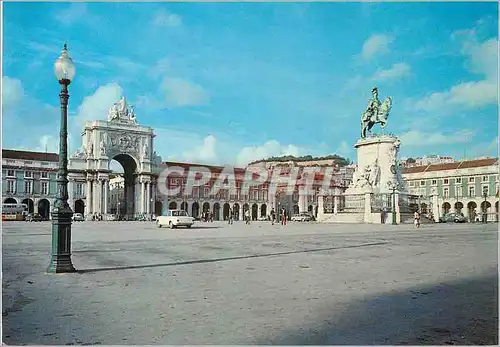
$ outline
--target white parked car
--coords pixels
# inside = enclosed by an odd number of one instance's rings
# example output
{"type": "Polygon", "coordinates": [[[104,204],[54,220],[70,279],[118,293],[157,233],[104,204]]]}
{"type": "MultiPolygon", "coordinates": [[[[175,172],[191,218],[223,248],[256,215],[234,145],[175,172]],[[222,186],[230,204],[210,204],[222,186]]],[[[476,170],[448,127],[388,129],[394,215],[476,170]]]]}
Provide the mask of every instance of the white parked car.
{"type": "Polygon", "coordinates": [[[194,223],[194,218],[189,216],[187,212],[183,210],[174,210],[168,210],[166,216],[156,216],[156,223],[158,228],[165,226],[167,226],[172,229],[176,228],[180,226],[185,226],[189,229],[194,223]]]}
{"type": "Polygon", "coordinates": [[[311,221],[312,219],[311,215],[307,212],[303,212],[295,215],[291,217],[291,221],[295,221],[302,222],[311,221]]]}
{"type": "Polygon", "coordinates": [[[79,221],[85,221],[85,218],[83,214],[81,213],[74,213],[72,217],[72,221],[76,222],[79,221]]]}

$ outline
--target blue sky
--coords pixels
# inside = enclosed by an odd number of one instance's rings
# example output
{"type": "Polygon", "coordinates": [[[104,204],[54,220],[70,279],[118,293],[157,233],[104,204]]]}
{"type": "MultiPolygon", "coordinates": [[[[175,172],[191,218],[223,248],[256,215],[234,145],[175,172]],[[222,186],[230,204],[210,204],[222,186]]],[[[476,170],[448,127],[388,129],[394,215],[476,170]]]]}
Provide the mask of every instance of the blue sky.
{"type": "Polygon", "coordinates": [[[72,152],[81,144],[80,133],[85,120],[106,119],[109,107],[123,95],[135,106],[138,123],[153,127],[157,135],[155,149],[164,159],[241,165],[253,159],[282,154],[344,155],[355,160],[353,145],[359,137],[360,118],[374,86],[378,86],[381,99],[391,95],[394,104],[386,131],[401,137],[401,156],[417,156],[429,154],[451,155],[455,157],[497,155],[498,129],[498,8],[496,3],[132,3],[4,3],[3,52],[3,148],[57,151],[59,126],[58,95],[59,87],[53,72],[53,64],[66,40],[78,71],[70,89],[70,146],[72,152]]]}

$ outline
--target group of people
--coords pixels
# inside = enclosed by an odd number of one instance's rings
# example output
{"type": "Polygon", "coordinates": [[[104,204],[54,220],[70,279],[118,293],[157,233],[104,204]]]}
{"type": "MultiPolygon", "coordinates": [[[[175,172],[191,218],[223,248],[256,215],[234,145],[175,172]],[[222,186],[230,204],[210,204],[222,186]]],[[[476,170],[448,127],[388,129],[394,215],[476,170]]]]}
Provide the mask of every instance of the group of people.
{"type": "Polygon", "coordinates": [[[270,214],[272,225],[274,225],[276,221],[277,222],[281,221],[282,226],[287,224],[288,214],[287,210],[284,208],[282,208],[280,212],[280,216],[277,216],[275,210],[274,212],[274,208],[273,207],[270,214]]]}
{"type": "Polygon", "coordinates": [[[208,211],[206,211],[201,214],[200,219],[201,220],[205,222],[213,222],[214,220],[213,213],[208,211]]]}

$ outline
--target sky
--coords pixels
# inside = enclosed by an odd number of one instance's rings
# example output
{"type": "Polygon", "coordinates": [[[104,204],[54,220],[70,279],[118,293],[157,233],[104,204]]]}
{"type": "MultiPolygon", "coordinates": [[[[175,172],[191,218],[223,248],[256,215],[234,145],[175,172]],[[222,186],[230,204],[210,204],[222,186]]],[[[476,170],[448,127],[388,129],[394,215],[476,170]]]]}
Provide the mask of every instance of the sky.
{"type": "Polygon", "coordinates": [[[200,163],[244,165],[250,161],[276,155],[326,155],[336,153],[356,161],[354,145],[360,136],[360,118],[371,96],[371,87],[378,86],[380,100],[392,96],[393,104],[385,131],[376,124],[374,133],[393,133],[401,139],[401,157],[413,157],[433,154],[463,158],[498,155],[498,5],[493,3],[145,3],[9,3],[3,2],[2,148],[58,152],[59,121],[59,87],[53,71],[53,65],[66,41],[76,67],[76,75],[69,89],[69,145],[72,153],[81,145],[81,134],[85,121],[107,119],[108,109],[123,96],[134,105],[138,123],[152,127],[156,134],[155,149],[164,161],[184,161],[200,163]]]}

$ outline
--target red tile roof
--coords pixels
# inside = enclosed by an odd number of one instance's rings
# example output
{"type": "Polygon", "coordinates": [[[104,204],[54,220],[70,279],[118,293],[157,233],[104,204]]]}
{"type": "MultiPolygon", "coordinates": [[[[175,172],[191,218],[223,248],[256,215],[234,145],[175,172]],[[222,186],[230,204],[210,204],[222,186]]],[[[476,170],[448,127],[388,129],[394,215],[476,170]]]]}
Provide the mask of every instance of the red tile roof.
{"type": "Polygon", "coordinates": [[[451,163],[435,164],[426,165],[422,166],[416,166],[403,169],[403,174],[408,174],[425,172],[440,171],[461,169],[468,168],[474,168],[488,166],[498,165],[498,158],[488,158],[484,159],[477,159],[473,160],[459,161],[451,163]]]}
{"type": "Polygon", "coordinates": [[[42,161],[51,162],[59,162],[59,157],[57,153],[36,152],[32,151],[24,151],[18,150],[2,149],[2,157],[7,159],[24,160],[42,161]]]}

